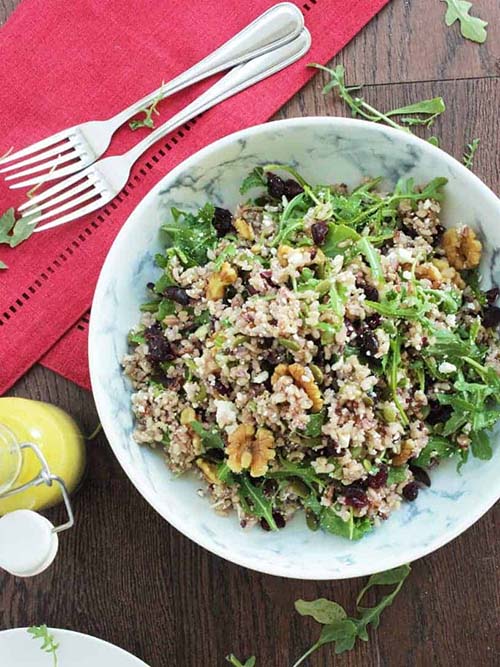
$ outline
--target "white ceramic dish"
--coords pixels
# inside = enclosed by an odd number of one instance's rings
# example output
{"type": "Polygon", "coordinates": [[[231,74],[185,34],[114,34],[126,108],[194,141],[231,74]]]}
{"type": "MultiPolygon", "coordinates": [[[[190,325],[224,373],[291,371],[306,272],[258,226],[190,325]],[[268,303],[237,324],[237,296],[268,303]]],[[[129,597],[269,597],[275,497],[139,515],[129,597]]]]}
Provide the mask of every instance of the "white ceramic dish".
{"type": "Polygon", "coordinates": [[[194,492],[200,483],[188,477],[174,479],[158,454],[134,443],[131,436],[133,425],[129,404],[130,388],[120,369],[120,361],[127,348],[127,331],[137,322],[139,305],[145,298],[145,284],[156,276],[152,258],[159,249],[158,228],[168,206],[195,207],[210,200],[231,209],[240,199],[238,188],[243,177],[256,165],[272,162],[293,164],[311,182],[343,182],[356,186],[364,176],[384,176],[389,187],[400,177],[414,177],[419,184],[441,175],[449,179],[443,217],[445,224],[467,223],[478,230],[486,246],[482,267],[486,286],[500,277],[500,201],[476,176],[446,153],[411,135],[367,122],[335,118],[303,118],[268,123],[230,135],[201,150],[172,171],[138,205],[115,240],[100,275],[92,309],[89,350],[92,385],[99,414],[108,439],[123,468],[142,495],[165,519],[195,542],[230,561],[266,573],[304,579],[335,579],[365,575],[415,560],[449,542],[481,517],[500,496],[500,447],[496,447],[493,461],[483,462],[472,458],[458,476],[455,461],[448,461],[432,474],[432,488],[421,493],[416,503],[405,503],[386,523],[355,544],[328,534],[308,531],[302,517],[296,517],[284,530],[275,534],[257,530],[242,532],[235,517],[221,518],[210,509],[209,503],[194,492]]]}
{"type": "MultiPolygon", "coordinates": [[[[88,667],[92,664],[96,667],[148,667],[145,663],[123,650],[102,640],[86,635],[66,630],[57,629],[49,631],[54,637],[59,646],[57,653],[59,667],[88,667]]],[[[2,667],[53,667],[53,656],[41,651],[41,640],[33,639],[28,633],[26,628],[20,628],[0,632],[0,663],[2,667]]]]}

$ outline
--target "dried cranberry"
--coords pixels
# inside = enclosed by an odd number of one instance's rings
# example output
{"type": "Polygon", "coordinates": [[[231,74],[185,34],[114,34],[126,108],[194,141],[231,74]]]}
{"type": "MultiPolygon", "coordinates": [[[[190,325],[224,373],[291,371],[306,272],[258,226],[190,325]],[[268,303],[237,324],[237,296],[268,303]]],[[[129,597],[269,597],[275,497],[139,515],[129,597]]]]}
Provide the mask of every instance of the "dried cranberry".
{"type": "Polygon", "coordinates": [[[345,504],[352,507],[357,508],[361,508],[365,506],[369,503],[367,496],[363,488],[358,484],[354,484],[349,486],[345,487],[342,492],[345,497],[345,504]]]}
{"type": "Polygon", "coordinates": [[[216,231],[218,237],[222,237],[229,233],[233,230],[232,219],[232,215],[230,211],[219,207],[215,207],[212,222],[212,224],[216,231]]]}
{"type": "Polygon", "coordinates": [[[381,465],[377,473],[368,477],[368,486],[374,489],[378,489],[386,485],[388,477],[388,471],[387,466],[381,465]]]}
{"type": "Polygon", "coordinates": [[[267,178],[267,184],[268,192],[271,197],[275,199],[280,199],[285,193],[285,182],[281,178],[274,174],[269,172],[266,174],[267,178]]]}
{"type": "Polygon", "coordinates": [[[311,232],[314,243],[319,246],[323,245],[328,234],[329,228],[328,224],[322,221],[320,221],[313,224],[311,228],[311,232]]]}
{"type": "Polygon", "coordinates": [[[500,323],[500,308],[492,305],[485,307],[483,312],[482,319],[483,325],[487,328],[492,328],[498,326],[500,323]]]}
{"type": "Polygon", "coordinates": [[[218,393],[224,396],[226,396],[231,393],[229,392],[232,390],[225,385],[219,380],[215,380],[214,386],[218,393]]]}
{"type": "Polygon", "coordinates": [[[258,294],[258,290],[253,287],[251,284],[247,285],[246,290],[250,296],[252,296],[258,294]]]}
{"type": "Polygon", "coordinates": [[[413,501],[417,498],[419,490],[418,486],[416,482],[410,482],[403,488],[402,493],[405,499],[409,501],[413,501]]]}
{"type": "Polygon", "coordinates": [[[448,420],[451,415],[452,411],[451,406],[446,405],[442,405],[438,402],[434,400],[429,400],[429,406],[430,410],[426,420],[430,425],[434,425],[444,423],[448,420]]]}
{"type": "Polygon", "coordinates": [[[366,329],[359,333],[356,340],[359,347],[360,351],[368,357],[374,357],[378,350],[378,340],[374,333],[370,330],[366,329]]]}
{"type": "Polygon", "coordinates": [[[303,188],[298,182],[293,179],[288,179],[284,181],[284,194],[289,200],[300,194],[304,192],[303,188]]]}
{"type": "Polygon", "coordinates": [[[374,286],[367,284],[364,287],[364,292],[366,296],[367,299],[373,302],[378,302],[379,300],[379,292],[374,286]]]}
{"type": "MultiPolygon", "coordinates": [[[[286,525],[286,521],[282,514],[274,511],[272,515],[278,529],[283,529],[286,525]]],[[[266,531],[270,531],[271,529],[266,519],[262,518],[260,522],[262,529],[266,531]]]]}
{"type": "Polygon", "coordinates": [[[369,327],[368,328],[373,330],[379,327],[381,323],[381,318],[380,314],[376,313],[365,319],[365,325],[369,327]]]}
{"type": "Polygon", "coordinates": [[[431,481],[429,476],[425,470],[421,467],[410,464],[409,467],[416,481],[428,487],[432,486],[431,485],[431,481]]]}
{"type": "Polygon", "coordinates": [[[496,301],[497,300],[500,293],[500,289],[497,287],[493,287],[485,292],[485,296],[488,304],[493,305],[496,301]]]}
{"type": "Polygon", "coordinates": [[[174,286],[166,287],[163,293],[165,297],[181,305],[188,306],[191,302],[191,300],[187,293],[185,289],[178,287],[174,286]]]}
{"type": "Polygon", "coordinates": [[[170,344],[165,337],[160,324],[156,323],[151,326],[145,331],[144,335],[148,344],[148,357],[152,362],[170,361],[174,359],[175,355],[170,344]]]}
{"type": "Polygon", "coordinates": [[[236,288],[232,285],[226,287],[224,295],[224,301],[228,303],[229,302],[236,296],[237,292],[236,288]]]}

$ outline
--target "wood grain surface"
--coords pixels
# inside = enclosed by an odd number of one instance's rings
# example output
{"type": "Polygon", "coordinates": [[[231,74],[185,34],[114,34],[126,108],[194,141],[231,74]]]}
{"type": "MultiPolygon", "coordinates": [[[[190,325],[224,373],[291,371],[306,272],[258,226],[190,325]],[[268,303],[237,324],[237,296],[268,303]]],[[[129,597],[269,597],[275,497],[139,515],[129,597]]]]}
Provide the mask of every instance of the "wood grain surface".
{"type": "MultiPolygon", "coordinates": [[[[319,630],[314,622],[300,617],[293,610],[294,599],[324,597],[335,599],[352,611],[360,580],[336,582],[303,582],[256,574],[226,562],[202,550],[169,526],[137,493],[118,464],[102,434],[88,445],[89,463],[86,481],[74,499],[77,527],[62,537],[59,556],[49,572],[29,581],[0,575],[0,629],[43,623],[99,636],[136,654],[152,667],[222,667],[229,651],[243,658],[257,654],[257,667],[288,667],[316,638],[319,630]]],[[[490,22],[489,39],[484,47],[468,43],[459,36],[458,26],[447,29],[443,20],[445,5],[437,0],[393,0],[334,61],[345,63],[349,83],[368,83],[363,93],[374,105],[387,108],[442,94],[449,109],[433,129],[447,151],[460,158],[465,144],[476,136],[482,139],[474,170],[497,193],[500,189],[499,135],[498,112],[500,105],[500,5],[498,0],[475,0],[474,12],[490,22]]],[[[499,615],[500,607],[499,546],[500,516],[498,505],[457,540],[415,564],[402,593],[384,614],[380,628],[351,653],[337,657],[326,647],[310,659],[309,667],[492,667],[500,664],[499,615]]],[[[39,366],[34,368],[15,387],[11,394],[49,401],[71,412],[87,434],[98,424],[91,395],[39,366]]],[[[322,96],[320,74],[276,116],[345,115],[347,110],[332,95],[322,96]]],[[[14,0],[0,0],[0,25],[18,2],[14,0]]]]}

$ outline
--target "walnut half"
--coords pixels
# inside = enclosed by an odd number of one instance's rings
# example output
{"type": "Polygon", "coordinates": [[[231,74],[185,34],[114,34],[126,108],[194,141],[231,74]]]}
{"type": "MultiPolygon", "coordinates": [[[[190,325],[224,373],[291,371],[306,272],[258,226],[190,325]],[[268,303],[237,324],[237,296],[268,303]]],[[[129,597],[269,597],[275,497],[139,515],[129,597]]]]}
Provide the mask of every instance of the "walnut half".
{"type": "Polygon", "coordinates": [[[458,270],[466,270],[476,268],[480,263],[482,248],[482,244],[477,238],[475,233],[468,225],[461,228],[454,228],[446,230],[443,235],[442,244],[447,258],[451,266],[458,270]]]}
{"type": "Polygon", "coordinates": [[[249,424],[240,424],[228,437],[228,443],[226,450],[228,457],[227,465],[234,473],[240,473],[245,469],[250,469],[250,474],[253,478],[262,476],[267,472],[269,461],[275,458],[276,454],[274,447],[274,435],[268,430],[263,428],[259,428],[256,433],[253,425],[249,424]]]}
{"type": "Polygon", "coordinates": [[[284,364],[279,364],[275,369],[270,383],[274,386],[280,377],[287,375],[292,377],[296,385],[303,389],[312,403],[312,412],[319,412],[322,408],[324,402],[319,388],[311,370],[297,363],[288,365],[284,364]]]}
{"type": "Polygon", "coordinates": [[[238,276],[236,271],[228,262],[224,262],[221,267],[220,271],[215,272],[210,276],[207,287],[206,296],[207,300],[218,300],[223,298],[224,296],[226,286],[228,286],[236,282],[238,276]]]}

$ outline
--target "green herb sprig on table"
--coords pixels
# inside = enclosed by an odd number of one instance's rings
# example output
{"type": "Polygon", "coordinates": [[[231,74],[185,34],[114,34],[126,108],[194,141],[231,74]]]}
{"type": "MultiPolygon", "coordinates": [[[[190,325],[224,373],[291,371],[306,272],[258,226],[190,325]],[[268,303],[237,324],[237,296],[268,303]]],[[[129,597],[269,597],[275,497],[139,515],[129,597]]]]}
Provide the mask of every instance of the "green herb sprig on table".
{"type": "MultiPolygon", "coordinates": [[[[292,666],[298,667],[311,655],[323,646],[330,644],[334,645],[335,654],[340,654],[353,649],[357,639],[367,642],[369,638],[368,629],[371,625],[375,630],[379,626],[382,612],[391,605],[398,594],[411,571],[410,565],[406,564],[387,571],[372,575],[357,597],[356,602],[357,616],[349,617],[343,607],[336,602],[324,598],[308,601],[300,599],[295,602],[295,609],[302,616],[310,616],[323,627],[318,639],[292,666]],[[385,594],[374,607],[364,607],[360,605],[362,599],[369,590],[376,586],[394,586],[391,592],[385,594]]],[[[256,663],[255,657],[250,657],[245,664],[241,662],[232,654],[225,658],[235,667],[255,667],[256,663]]]]}
{"type": "Polygon", "coordinates": [[[447,4],[447,9],[445,17],[446,26],[450,26],[458,20],[460,24],[460,28],[462,36],[469,40],[478,43],[484,43],[487,38],[487,34],[486,27],[489,23],[477,17],[469,15],[472,3],[465,0],[441,0],[447,4]]]}
{"type": "Polygon", "coordinates": [[[160,113],[157,107],[165,95],[163,89],[164,85],[163,81],[158,95],[153,100],[150,105],[141,110],[139,113],[144,113],[144,117],[141,119],[134,119],[129,122],[130,129],[134,131],[140,128],[145,127],[150,129],[154,129],[155,125],[154,123],[153,114],[159,116],[160,113]]]}
{"type": "Polygon", "coordinates": [[[31,236],[36,226],[37,215],[31,215],[16,220],[14,208],[9,208],[4,214],[0,216],[0,244],[4,244],[14,248],[31,236]]]}
{"type": "Polygon", "coordinates": [[[28,629],[28,633],[31,634],[33,639],[41,640],[42,643],[40,647],[42,651],[52,655],[53,661],[53,667],[57,667],[58,663],[57,651],[60,645],[55,640],[54,636],[50,633],[46,625],[42,625],[40,626],[33,626],[28,629]]]}
{"type": "Polygon", "coordinates": [[[411,132],[409,126],[421,125],[429,127],[434,123],[435,119],[445,111],[446,107],[442,97],[425,100],[403,107],[384,112],[378,110],[358,95],[353,96],[352,93],[360,90],[362,86],[347,86],[345,82],[345,69],[343,65],[337,65],[334,69],[313,62],[309,66],[325,71],[331,76],[331,80],[324,86],[322,92],[326,94],[336,88],[341,98],[351,110],[353,117],[359,116],[373,122],[383,122],[392,127],[407,132],[411,132]],[[394,116],[401,116],[399,123],[394,120],[394,116]]]}
{"type": "Polygon", "coordinates": [[[475,155],[479,147],[480,143],[480,138],[474,138],[471,143],[467,144],[467,148],[464,154],[463,159],[463,163],[468,169],[472,170],[473,164],[475,157],[475,155]]]}
{"type": "Polygon", "coordinates": [[[229,654],[231,655],[226,656],[226,660],[235,667],[255,667],[256,663],[256,658],[253,656],[247,659],[244,663],[239,660],[234,654],[229,654]]]}
{"type": "Polygon", "coordinates": [[[411,570],[410,565],[404,565],[397,568],[371,576],[367,584],[361,591],[356,600],[356,605],[359,615],[355,617],[349,617],[342,606],[332,601],[321,599],[310,602],[299,600],[294,604],[299,614],[312,617],[323,626],[319,639],[294,663],[293,667],[297,667],[303,663],[307,657],[326,644],[334,644],[336,655],[351,650],[358,639],[369,641],[368,628],[371,624],[375,629],[379,626],[381,614],[392,603],[402,587],[411,570]],[[363,607],[359,605],[367,591],[374,586],[385,586],[394,584],[394,589],[388,594],[384,595],[374,607],[363,607]]]}

